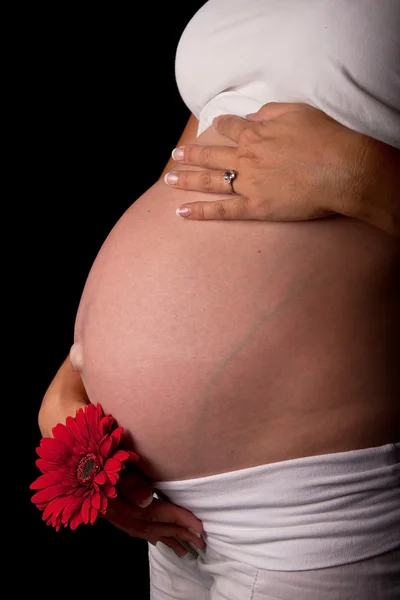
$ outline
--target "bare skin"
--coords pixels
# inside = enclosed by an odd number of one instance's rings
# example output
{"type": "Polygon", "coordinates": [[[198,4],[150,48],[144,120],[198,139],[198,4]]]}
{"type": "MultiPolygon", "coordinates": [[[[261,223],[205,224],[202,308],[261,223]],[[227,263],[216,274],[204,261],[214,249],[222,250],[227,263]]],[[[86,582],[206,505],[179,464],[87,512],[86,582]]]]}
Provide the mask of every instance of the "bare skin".
{"type": "MultiPolygon", "coordinates": [[[[204,531],[201,521],[189,511],[166,500],[153,498],[152,482],[141,472],[139,463],[139,469],[133,468],[123,472],[118,485],[118,497],[110,500],[105,518],[116,527],[133,537],[142,539],[154,545],[161,542],[173,549],[178,556],[182,557],[194,550],[181,546],[188,543],[202,549],[206,543],[201,535],[204,531]]],[[[47,389],[41,404],[38,417],[39,428],[43,437],[52,436],[52,429],[57,423],[64,422],[68,416],[75,416],[77,410],[85,406],[89,400],[79,372],[73,368],[69,357],[65,358],[47,389]]],[[[198,121],[192,116],[177,143],[191,143],[196,137],[198,121]]],[[[161,176],[174,166],[174,162],[171,157],[161,176]]],[[[80,360],[79,351],[74,360],[80,360]]]]}
{"type": "MultiPolygon", "coordinates": [[[[343,217],[298,223],[190,221],[176,217],[175,209],[183,203],[182,192],[159,181],[129,208],[108,237],[93,266],[82,297],[76,323],[75,356],[90,400],[98,402],[129,430],[135,448],[143,460],[141,467],[154,480],[186,479],[304,456],[375,446],[395,441],[399,420],[400,383],[395,369],[399,336],[400,262],[398,241],[365,223],[343,217]]],[[[197,141],[201,144],[229,144],[216,130],[208,130],[197,141]]],[[[191,191],[187,201],[210,201],[209,195],[191,191]]]]}
{"type": "Polygon", "coordinates": [[[399,198],[400,176],[400,150],[342,125],[321,111],[302,103],[267,103],[258,112],[243,119],[232,114],[216,118],[213,125],[219,133],[227,137],[235,143],[235,147],[188,145],[174,150],[173,155],[178,162],[186,167],[184,171],[168,173],[165,182],[183,190],[193,190],[211,193],[231,191],[223,176],[228,167],[239,173],[234,183],[234,191],[222,202],[189,203],[182,207],[191,211],[182,215],[186,218],[209,219],[250,219],[272,221],[301,221],[330,215],[334,213],[361,220],[389,234],[400,238],[400,207],[399,198]],[[190,165],[201,167],[206,170],[190,171],[190,165]]]}

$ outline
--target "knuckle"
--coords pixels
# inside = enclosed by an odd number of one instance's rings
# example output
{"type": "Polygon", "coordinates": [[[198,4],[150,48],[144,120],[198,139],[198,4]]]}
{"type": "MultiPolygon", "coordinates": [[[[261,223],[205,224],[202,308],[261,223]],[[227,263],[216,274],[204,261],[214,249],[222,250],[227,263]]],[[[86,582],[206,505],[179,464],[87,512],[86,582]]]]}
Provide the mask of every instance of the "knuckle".
{"type": "Polygon", "coordinates": [[[240,171],[242,175],[244,170],[249,179],[249,170],[250,174],[254,169],[254,167],[260,165],[263,161],[263,157],[259,155],[255,150],[245,147],[238,155],[238,160],[240,167],[240,171]]]}
{"type": "Polygon", "coordinates": [[[258,212],[258,218],[260,219],[264,219],[268,217],[270,215],[271,211],[271,199],[266,197],[263,197],[263,198],[259,200],[256,206],[257,206],[258,212]]]}
{"type": "Polygon", "coordinates": [[[184,162],[188,163],[192,163],[195,162],[196,157],[195,153],[197,149],[196,147],[192,146],[187,146],[183,149],[184,155],[183,154],[184,162]]]}
{"type": "Polygon", "coordinates": [[[206,219],[205,210],[205,205],[202,203],[197,206],[197,211],[196,218],[201,219],[199,220],[204,220],[206,219]]]}
{"type": "Polygon", "coordinates": [[[208,171],[204,171],[200,173],[200,178],[201,188],[205,190],[206,191],[212,191],[212,180],[211,173],[208,171]]]}
{"type": "Polygon", "coordinates": [[[189,172],[184,170],[181,170],[177,173],[178,177],[178,183],[179,187],[183,188],[187,188],[189,184],[189,177],[188,179],[189,172]]]}
{"type": "Polygon", "coordinates": [[[230,117],[229,115],[220,115],[218,118],[217,122],[217,126],[223,125],[229,123],[230,117]]]}
{"type": "Polygon", "coordinates": [[[251,144],[257,141],[259,137],[258,128],[253,124],[251,124],[243,129],[240,133],[239,138],[239,145],[245,145],[251,144]]]}
{"type": "Polygon", "coordinates": [[[243,196],[239,198],[237,205],[237,214],[241,217],[245,216],[251,213],[251,206],[252,204],[250,200],[245,196],[243,196]]]}
{"type": "Polygon", "coordinates": [[[214,204],[214,208],[215,212],[218,217],[219,218],[224,220],[228,217],[226,209],[223,203],[221,202],[215,202],[214,204]]]}
{"type": "Polygon", "coordinates": [[[211,156],[210,148],[208,147],[204,147],[200,149],[199,154],[199,161],[200,165],[208,166],[210,164],[211,156]]]}

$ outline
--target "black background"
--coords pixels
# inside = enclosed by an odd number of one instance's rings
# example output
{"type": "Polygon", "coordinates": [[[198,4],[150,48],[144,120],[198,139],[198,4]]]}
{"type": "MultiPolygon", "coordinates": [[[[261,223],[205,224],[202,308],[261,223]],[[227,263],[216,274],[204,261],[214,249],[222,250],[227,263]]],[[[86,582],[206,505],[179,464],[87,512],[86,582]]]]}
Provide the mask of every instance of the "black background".
{"type": "Polygon", "coordinates": [[[144,541],[130,538],[101,519],[92,526],[81,526],[74,532],[64,530],[57,533],[41,521],[41,514],[30,501],[29,483],[38,476],[35,450],[40,438],[37,415],[44,392],[71,347],[75,314],[88,271],[106,235],[127,207],[159,177],[189,117],[189,112],[179,95],[174,76],[174,62],[177,43],[187,22],[204,2],[184,2],[177,4],[132,4],[123,8],[111,4],[82,9],[78,6],[26,9],[22,22],[24,31],[20,38],[23,43],[17,75],[19,90],[14,143],[18,145],[20,168],[18,186],[21,197],[17,203],[13,231],[15,236],[14,279],[17,314],[13,350],[14,380],[11,419],[14,437],[25,444],[14,444],[12,470],[22,488],[11,485],[12,510],[2,516],[15,522],[8,550],[15,551],[15,563],[25,567],[14,581],[15,589],[26,584],[24,573],[28,564],[33,590],[46,597],[63,592],[79,595],[85,590],[98,595],[126,593],[135,600],[146,600],[148,584],[147,546],[144,541]],[[24,476],[20,477],[22,463],[24,476]]]}

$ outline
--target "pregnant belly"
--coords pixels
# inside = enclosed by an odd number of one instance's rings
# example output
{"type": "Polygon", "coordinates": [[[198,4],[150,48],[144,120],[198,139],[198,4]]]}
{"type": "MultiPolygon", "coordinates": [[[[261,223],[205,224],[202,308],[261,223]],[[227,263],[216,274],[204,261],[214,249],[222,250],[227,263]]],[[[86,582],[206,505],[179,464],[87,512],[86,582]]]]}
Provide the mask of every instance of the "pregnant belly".
{"type": "MultiPolygon", "coordinates": [[[[210,196],[171,189],[160,180],[125,212],[108,236],[93,265],[82,296],[76,321],[74,355],[81,355],[79,367],[90,399],[103,405],[126,428],[138,453],[142,456],[142,468],[154,479],[175,479],[200,476],[288,458],[368,446],[393,441],[399,386],[394,364],[399,330],[396,307],[399,301],[398,276],[398,245],[389,237],[361,223],[339,217],[306,223],[216,222],[195,222],[176,217],[175,210],[183,201],[210,200],[210,196]]],[[[206,131],[198,142],[220,143],[216,132],[206,131]]]]}

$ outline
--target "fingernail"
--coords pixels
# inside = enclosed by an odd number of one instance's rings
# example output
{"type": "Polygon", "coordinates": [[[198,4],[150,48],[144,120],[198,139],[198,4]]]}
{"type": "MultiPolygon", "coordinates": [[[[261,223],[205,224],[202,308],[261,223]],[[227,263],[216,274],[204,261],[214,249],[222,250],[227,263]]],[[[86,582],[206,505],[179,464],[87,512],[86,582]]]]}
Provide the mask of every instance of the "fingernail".
{"type": "Polygon", "coordinates": [[[164,181],[166,184],[173,185],[177,183],[178,181],[178,177],[175,173],[171,172],[168,172],[164,177],[164,181]]]}
{"type": "Polygon", "coordinates": [[[171,154],[172,158],[176,161],[182,160],[184,157],[184,150],[181,148],[174,148],[171,154]]]}
{"type": "Polygon", "coordinates": [[[249,118],[255,115],[257,113],[250,113],[246,115],[246,118],[249,118]]]}
{"type": "Polygon", "coordinates": [[[189,527],[188,530],[188,531],[196,536],[196,537],[200,538],[203,536],[200,533],[196,532],[193,528],[189,527]]]}
{"type": "Polygon", "coordinates": [[[176,210],[176,215],[179,216],[187,217],[188,216],[191,214],[191,209],[187,207],[181,207],[176,210]]]}
{"type": "Polygon", "coordinates": [[[204,550],[205,549],[196,547],[193,543],[189,542],[188,543],[190,546],[194,551],[196,553],[196,557],[199,556],[203,558],[204,560],[206,557],[206,555],[204,550]]]}

